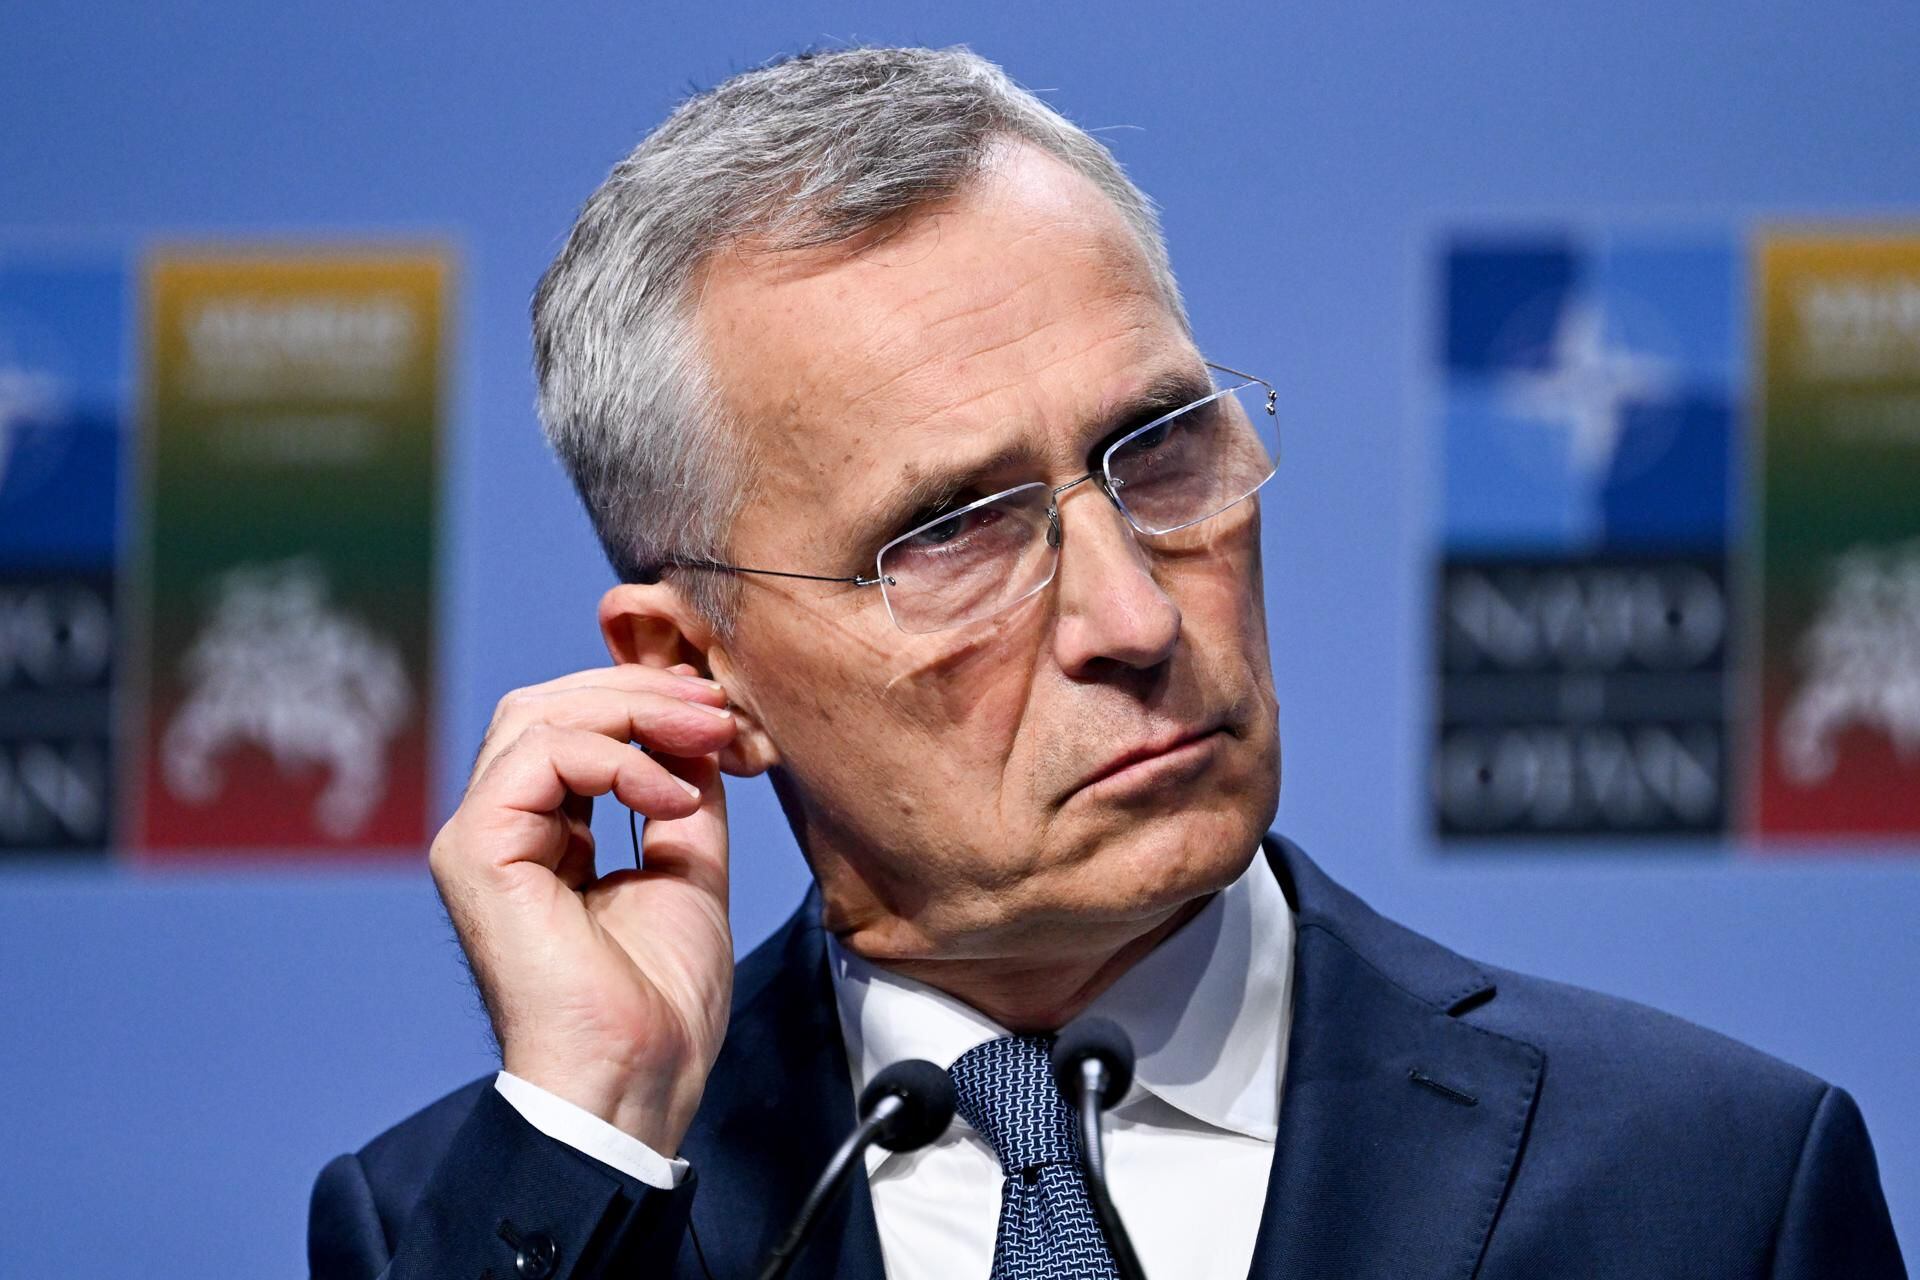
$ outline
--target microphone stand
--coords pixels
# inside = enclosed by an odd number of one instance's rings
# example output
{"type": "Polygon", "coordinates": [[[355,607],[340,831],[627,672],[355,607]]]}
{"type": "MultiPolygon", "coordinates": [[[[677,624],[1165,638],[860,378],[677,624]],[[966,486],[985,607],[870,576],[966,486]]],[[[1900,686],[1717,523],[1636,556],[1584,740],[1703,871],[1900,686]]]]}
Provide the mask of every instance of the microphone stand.
{"type": "Polygon", "coordinates": [[[888,1096],[879,1100],[872,1112],[842,1143],[803,1202],[788,1232],[771,1252],[758,1280],[778,1280],[786,1274],[821,1210],[832,1200],[851,1172],[856,1160],[875,1139],[891,1119],[907,1105],[899,1096],[888,1096]]]}
{"type": "Polygon", "coordinates": [[[925,1060],[905,1060],[886,1067],[862,1091],[858,1108],[861,1121],[838,1148],[807,1195],[788,1230],[769,1255],[759,1280],[778,1280],[786,1274],[824,1208],[839,1193],[866,1147],[876,1144],[895,1152],[911,1151],[934,1141],[946,1130],[955,1113],[954,1087],[946,1071],[925,1060]]]}
{"type": "Polygon", "coordinates": [[[1111,1200],[1107,1187],[1100,1116],[1110,1081],[1107,1065],[1098,1056],[1089,1056],[1080,1063],[1082,1085],[1076,1098],[1081,1141],[1081,1154],[1091,1202],[1121,1280],[1144,1280],[1144,1273],[1121,1219],[1111,1200]]]}

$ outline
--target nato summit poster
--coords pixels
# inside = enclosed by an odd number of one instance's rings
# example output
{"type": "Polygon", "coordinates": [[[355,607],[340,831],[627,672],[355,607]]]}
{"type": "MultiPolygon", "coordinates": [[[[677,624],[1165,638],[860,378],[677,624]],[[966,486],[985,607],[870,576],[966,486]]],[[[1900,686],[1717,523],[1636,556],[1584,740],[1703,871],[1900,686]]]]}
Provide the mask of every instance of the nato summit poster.
{"type": "Polygon", "coordinates": [[[1434,588],[1431,824],[1451,848],[1471,841],[1747,839],[1768,850],[1894,846],[1920,832],[1920,237],[1914,231],[1841,225],[1723,231],[1646,228],[1449,233],[1437,257],[1438,560],[1434,588]]]}
{"type": "Polygon", "coordinates": [[[434,577],[447,261],[434,251],[219,247],[169,249],[149,257],[144,280],[146,567],[136,844],[145,856],[274,849],[345,855],[386,851],[415,856],[427,838],[436,634],[434,577]]]}

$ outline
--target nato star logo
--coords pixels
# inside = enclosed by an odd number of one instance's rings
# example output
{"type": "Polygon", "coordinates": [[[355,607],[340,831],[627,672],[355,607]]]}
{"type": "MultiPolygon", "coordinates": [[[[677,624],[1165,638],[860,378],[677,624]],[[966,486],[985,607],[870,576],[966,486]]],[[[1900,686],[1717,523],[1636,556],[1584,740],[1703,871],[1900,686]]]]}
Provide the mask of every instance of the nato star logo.
{"type": "Polygon", "coordinates": [[[1727,526],[1737,351],[1733,257],[1726,247],[1611,240],[1583,243],[1570,239],[1511,243],[1457,244],[1445,254],[1442,322],[1445,402],[1444,541],[1451,549],[1540,553],[1724,547],[1727,526]]]}
{"type": "Polygon", "coordinates": [[[1605,476],[1613,465],[1629,406],[1670,400],[1679,382],[1670,363],[1655,356],[1608,344],[1601,307],[1590,301],[1570,301],[1560,318],[1546,370],[1522,369],[1508,374],[1501,384],[1503,402],[1517,418],[1566,433],[1566,444],[1572,466],[1591,479],[1605,476]]]}

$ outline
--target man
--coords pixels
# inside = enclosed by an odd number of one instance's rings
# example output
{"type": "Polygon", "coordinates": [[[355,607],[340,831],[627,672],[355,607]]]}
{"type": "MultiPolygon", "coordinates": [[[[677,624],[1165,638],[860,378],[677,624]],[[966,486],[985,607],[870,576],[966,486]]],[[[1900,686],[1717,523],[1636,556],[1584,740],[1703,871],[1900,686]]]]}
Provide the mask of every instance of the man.
{"type": "Polygon", "coordinates": [[[534,302],[542,415],[621,578],[598,611],[613,664],[511,693],[500,703],[461,806],[435,839],[431,864],[499,1036],[503,1067],[323,1171],[312,1204],[311,1264],[317,1277],[751,1276],[854,1118],[853,1097],[881,1065],[915,1056],[952,1068],[962,1116],[927,1150],[871,1157],[800,1257],[797,1276],[1114,1276],[1091,1221],[1063,1104],[1044,1079],[1046,1036],[1089,1009],[1115,1018],[1141,1048],[1138,1082],[1109,1118],[1112,1192],[1150,1276],[1904,1276],[1860,1115],[1846,1093],[1717,1036],[1635,1006],[1477,965],[1375,916],[1267,828],[1277,805],[1279,750],[1262,601],[1257,495],[1277,449],[1274,392],[1195,349],[1151,210],[1099,145],[965,51],[872,49],[802,57],[740,76],[684,105],[594,193],[534,302]],[[807,904],[734,972],[721,774],[770,774],[817,882],[807,904]],[[595,878],[588,806],[606,793],[645,816],[644,869],[595,878]]]}

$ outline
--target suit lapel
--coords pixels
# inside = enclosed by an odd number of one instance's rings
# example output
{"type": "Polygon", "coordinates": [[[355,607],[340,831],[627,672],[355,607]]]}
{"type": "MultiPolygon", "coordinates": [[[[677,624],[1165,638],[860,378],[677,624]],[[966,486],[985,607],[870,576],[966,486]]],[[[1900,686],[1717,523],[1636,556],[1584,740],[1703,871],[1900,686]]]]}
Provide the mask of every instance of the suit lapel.
{"type": "Polygon", "coordinates": [[[1274,1161],[1251,1271],[1253,1278],[1337,1275],[1350,1280],[1470,1277],[1478,1266],[1524,1139],[1544,1063],[1537,1048],[1469,1025],[1456,1015],[1493,996],[1491,979],[1463,958],[1383,919],[1330,881],[1289,842],[1274,840],[1269,855],[1297,914],[1293,1020],[1274,1161]]]}
{"type": "MultiPolygon", "coordinates": [[[[1472,1026],[1458,1015],[1494,996],[1491,979],[1467,960],[1378,916],[1328,878],[1289,841],[1272,839],[1267,854],[1297,916],[1292,1028],[1274,1160],[1250,1275],[1256,1280],[1336,1275],[1346,1280],[1464,1280],[1477,1268],[1520,1152],[1545,1061],[1537,1048],[1472,1026]]],[[[696,1124],[683,1146],[702,1183],[691,1212],[707,1275],[720,1278],[755,1274],[853,1119],[853,1102],[815,894],[740,968],[733,1021],[696,1124]]],[[[864,1165],[821,1222],[790,1273],[798,1280],[882,1280],[884,1271],[864,1165]]]]}
{"type": "MultiPolygon", "coordinates": [[[[732,1022],[699,1115],[683,1147],[702,1184],[692,1207],[692,1226],[708,1273],[720,1280],[757,1274],[814,1181],[853,1124],[854,1105],[820,925],[816,890],[773,938],[740,967],[732,1022]]],[[[860,1164],[842,1195],[824,1212],[789,1274],[796,1280],[884,1280],[881,1253],[864,1166],[860,1164]]]]}

